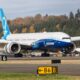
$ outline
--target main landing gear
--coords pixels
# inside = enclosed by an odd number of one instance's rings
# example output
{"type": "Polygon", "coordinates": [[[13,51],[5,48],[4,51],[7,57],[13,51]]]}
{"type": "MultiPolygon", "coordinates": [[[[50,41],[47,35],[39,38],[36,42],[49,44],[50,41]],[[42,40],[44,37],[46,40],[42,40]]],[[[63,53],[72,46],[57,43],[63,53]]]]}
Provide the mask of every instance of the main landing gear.
{"type": "Polygon", "coordinates": [[[50,55],[47,51],[43,51],[45,52],[41,54],[41,57],[49,57],[50,55]]]}
{"type": "Polygon", "coordinates": [[[14,53],[14,57],[23,57],[23,54],[19,53],[15,54],[14,53]]]}

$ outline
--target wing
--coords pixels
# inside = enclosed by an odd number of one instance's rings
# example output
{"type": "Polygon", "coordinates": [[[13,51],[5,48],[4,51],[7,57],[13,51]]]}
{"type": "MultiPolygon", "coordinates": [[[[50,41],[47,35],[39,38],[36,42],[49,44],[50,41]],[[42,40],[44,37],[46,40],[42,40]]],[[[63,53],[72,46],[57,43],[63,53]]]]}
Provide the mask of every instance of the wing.
{"type": "Polygon", "coordinates": [[[8,44],[10,41],[5,40],[1,39],[0,40],[0,44],[8,44]]]}
{"type": "Polygon", "coordinates": [[[71,37],[71,41],[80,41],[80,36],[75,36],[77,37],[71,37]]]}
{"type": "Polygon", "coordinates": [[[76,48],[75,51],[80,52],[80,48],[76,48]]]}

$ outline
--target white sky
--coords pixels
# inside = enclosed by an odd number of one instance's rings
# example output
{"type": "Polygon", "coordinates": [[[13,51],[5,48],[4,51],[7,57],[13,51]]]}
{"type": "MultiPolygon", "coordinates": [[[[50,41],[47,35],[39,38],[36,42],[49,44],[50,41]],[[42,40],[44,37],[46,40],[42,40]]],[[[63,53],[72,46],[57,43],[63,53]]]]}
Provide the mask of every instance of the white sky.
{"type": "Polygon", "coordinates": [[[3,8],[6,16],[8,19],[12,19],[18,17],[20,17],[33,16],[39,13],[43,15],[47,14],[52,15],[60,15],[67,14],[68,15],[70,11],[73,11],[75,13],[78,8],[80,8],[80,0],[0,0],[0,8],[3,8]]]}

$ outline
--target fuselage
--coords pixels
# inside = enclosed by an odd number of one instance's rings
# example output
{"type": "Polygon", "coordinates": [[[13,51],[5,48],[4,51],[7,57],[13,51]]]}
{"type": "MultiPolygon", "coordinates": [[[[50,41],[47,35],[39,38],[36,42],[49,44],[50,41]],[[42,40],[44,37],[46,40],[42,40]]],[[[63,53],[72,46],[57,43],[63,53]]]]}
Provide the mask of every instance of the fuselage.
{"type": "Polygon", "coordinates": [[[49,39],[56,40],[64,42],[71,42],[70,36],[68,34],[61,32],[45,32],[41,33],[26,33],[16,34],[12,34],[8,35],[7,40],[10,41],[18,42],[18,43],[26,45],[30,45],[35,42],[42,39],[49,39]]]}

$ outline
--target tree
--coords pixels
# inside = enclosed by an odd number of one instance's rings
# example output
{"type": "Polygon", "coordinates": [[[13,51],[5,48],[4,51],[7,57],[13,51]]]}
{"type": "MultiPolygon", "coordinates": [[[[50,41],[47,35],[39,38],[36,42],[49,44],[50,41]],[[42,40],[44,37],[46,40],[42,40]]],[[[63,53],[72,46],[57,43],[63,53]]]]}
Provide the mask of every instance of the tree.
{"type": "Polygon", "coordinates": [[[29,32],[34,33],[35,32],[34,25],[34,24],[30,26],[30,28],[29,32]]]}
{"type": "Polygon", "coordinates": [[[72,20],[74,19],[74,15],[73,12],[70,12],[69,19],[72,20]]]}
{"type": "Polygon", "coordinates": [[[60,31],[60,24],[57,24],[56,27],[57,31],[60,31]]]}
{"type": "Polygon", "coordinates": [[[75,19],[79,20],[80,22],[80,9],[78,9],[76,14],[75,15],[75,19]]]}
{"type": "Polygon", "coordinates": [[[27,28],[25,26],[22,30],[22,33],[26,33],[27,32],[27,28]]]}
{"type": "Polygon", "coordinates": [[[13,34],[18,32],[17,27],[13,32],[13,34]]]}
{"type": "Polygon", "coordinates": [[[43,28],[41,32],[47,32],[46,29],[47,28],[43,28]]]}

